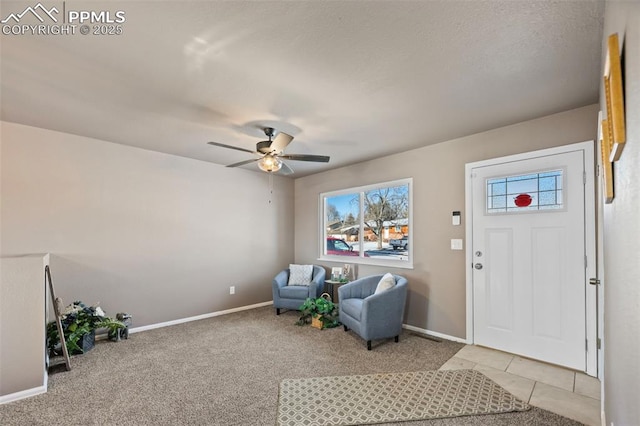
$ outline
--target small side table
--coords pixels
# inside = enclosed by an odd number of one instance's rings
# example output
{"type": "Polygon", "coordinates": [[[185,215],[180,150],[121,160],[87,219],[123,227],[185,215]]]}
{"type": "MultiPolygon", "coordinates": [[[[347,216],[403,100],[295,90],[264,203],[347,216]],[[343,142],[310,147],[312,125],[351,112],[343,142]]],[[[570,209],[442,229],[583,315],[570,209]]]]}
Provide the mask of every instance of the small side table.
{"type": "Polygon", "coordinates": [[[344,284],[346,284],[349,282],[344,282],[332,280],[325,280],[325,283],[327,287],[327,291],[331,296],[333,302],[336,303],[335,290],[338,287],[344,284]]]}

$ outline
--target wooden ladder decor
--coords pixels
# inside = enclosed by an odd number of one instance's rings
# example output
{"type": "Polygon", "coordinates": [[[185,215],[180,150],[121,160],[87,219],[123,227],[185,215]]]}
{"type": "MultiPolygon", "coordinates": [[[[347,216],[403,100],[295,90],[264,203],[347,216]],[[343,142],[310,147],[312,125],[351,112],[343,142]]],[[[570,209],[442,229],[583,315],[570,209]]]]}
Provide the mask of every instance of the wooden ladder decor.
{"type": "Polygon", "coordinates": [[[45,269],[46,280],[48,281],[56,320],[56,324],[60,340],[63,353],[64,361],[65,366],[67,371],[71,370],[70,359],[66,343],[61,321],[61,317],[62,301],[60,298],[56,298],[55,294],[52,280],[49,266],[46,264],[45,269]]]}

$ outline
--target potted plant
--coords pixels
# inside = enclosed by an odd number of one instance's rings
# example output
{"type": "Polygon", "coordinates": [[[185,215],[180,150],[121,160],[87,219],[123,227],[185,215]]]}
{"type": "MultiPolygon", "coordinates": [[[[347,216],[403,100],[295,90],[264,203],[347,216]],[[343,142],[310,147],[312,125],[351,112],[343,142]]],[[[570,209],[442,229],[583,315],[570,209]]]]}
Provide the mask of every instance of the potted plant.
{"type": "MultiPolygon", "coordinates": [[[[111,331],[126,327],[122,322],[107,317],[102,309],[98,306],[86,306],[82,301],[77,301],[66,307],[61,314],[61,322],[67,348],[69,354],[82,354],[93,348],[95,343],[95,330],[101,328],[106,328],[111,331]]],[[[52,355],[61,354],[62,352],[57,326],[55,321],[47,323],[47,333],[48,349],[52,355]]]]}
{"type": "Polygon", "coordinates": [[[301,326],[307,324],[311,324],[312,326],[320,329],[336,327],[340,325],[338,318],[338,310],[335,304],[331,301],[328,293],[324,293],[321,297],[315,299],[309,298],[300,306],[301,315],[296,324],[301,326]]]}

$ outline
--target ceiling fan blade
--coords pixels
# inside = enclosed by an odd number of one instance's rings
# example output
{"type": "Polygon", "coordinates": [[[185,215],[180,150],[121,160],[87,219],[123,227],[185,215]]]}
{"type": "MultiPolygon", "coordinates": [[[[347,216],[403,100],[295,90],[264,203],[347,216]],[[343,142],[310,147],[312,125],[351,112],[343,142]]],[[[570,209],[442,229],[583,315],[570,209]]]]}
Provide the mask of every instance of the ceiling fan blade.
{"type": "Polygon", "coordinates": [[[212,142],[208,142],[209,146],[210,145],[231,149],[255,154],[256,152],[244,148],[228,145],[210,141],[212,142]]]}
{"type": "Polygon", "coordinates": [[[289,166],[286,163],[282,162],[282,166],[278,173],[278,174],[285,175],[289,175],[294,173],[294,170],[289,166]]]}
{"type": "Polygon", "coordinates": [[[278,134],[272,142],[270,148],[272,152],[281,153],[288,145],[293,139],[293,136],[287,134],[283,132],[279,132],[278,134]]]}
{"type": "Polygon", "coordinates": [[[284,155],[279,156],[280,158],[298,161],[323,162],[325,163],[329,162],[330,158],[329,156],[316,155],[294,154],[290,154],[284,155]]]}
{"type": "Polygon", "coordinates": [[[260,158],[257,158],[253,159],[247,160],[229,165],[225,166],[228,167],[236,167],[251,163],[256,161],[260,160],[260,158]]]}

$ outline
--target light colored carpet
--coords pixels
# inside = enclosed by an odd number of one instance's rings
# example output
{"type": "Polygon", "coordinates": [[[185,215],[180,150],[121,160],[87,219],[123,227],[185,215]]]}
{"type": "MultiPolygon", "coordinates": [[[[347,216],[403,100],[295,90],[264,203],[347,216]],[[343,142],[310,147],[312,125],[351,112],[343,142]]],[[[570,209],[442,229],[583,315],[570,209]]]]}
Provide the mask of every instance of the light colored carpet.
{"type": "MultiPolygon", "coordinates": [[[[266,307],[134,334],[127,340],[119,342],[99,341],[91,352],[71,358],[73,370],[50,375],[48,393],[0,406],[0,425],[216,425],[276,425],[279,383],[284,379],[295,378],[436,370],[464,345],[450,341],[434,342],[403,331],[398,344],[391,340],[374,342],[373,351],[367,351],[365,342],[351,332],[345,332],[340,328],[321,330],[293,325],[300,315],[292,310],[276,317],[273,308],[266,307]]],[[[576,426],[576,422],[535,407],[528,411],[502,414],[416,421],[410,426],[493,425],[531,425],[576,426]]]]}
{"type": "Polygon", "coordinates": [[[280,386],[277,425],[282,426],[338,426],[359,425],[484,414],[493,414],[529,410],[529,405],[515,397],[478,371],[474,370],[449,370],[445,371],[425,371],[398,373],[325,377],[283,380],[280,386]]]}

